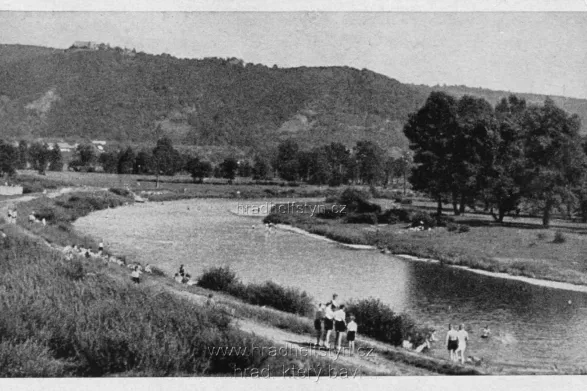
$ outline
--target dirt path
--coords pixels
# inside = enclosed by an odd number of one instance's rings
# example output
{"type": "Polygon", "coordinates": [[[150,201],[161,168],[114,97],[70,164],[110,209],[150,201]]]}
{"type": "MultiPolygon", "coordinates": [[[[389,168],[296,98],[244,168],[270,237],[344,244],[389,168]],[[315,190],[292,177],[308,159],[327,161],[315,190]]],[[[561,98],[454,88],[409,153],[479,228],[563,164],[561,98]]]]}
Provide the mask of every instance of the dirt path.
{"type": "MultiPolygon", "coordinates": [[[[237,318],[235,324],[240,330],[271,340],[276,344],[276,348],[283,347],[289,352],[300,357],[309,356],[326,358],[343,367],[345,366],[359,367],[375,375],[407,375],[411,376],[434,375],[438,374],[430,371],[387,359],[377,352],[377,349],[358,352],[351,356],[348,351],[342,349],[339,354],[334,350],[317,349],[312,347],[313,337],[297,334],[242,318],[237,318]]],[[[206,297],[185,291],[176,290],[171,287],[162,288],[199,305],[205,305],[206,297]]],[[[157,288],[162,289],[161,284],[157,288]]],[[[154,281],[153,285],[158,285],[154,281]]]]}

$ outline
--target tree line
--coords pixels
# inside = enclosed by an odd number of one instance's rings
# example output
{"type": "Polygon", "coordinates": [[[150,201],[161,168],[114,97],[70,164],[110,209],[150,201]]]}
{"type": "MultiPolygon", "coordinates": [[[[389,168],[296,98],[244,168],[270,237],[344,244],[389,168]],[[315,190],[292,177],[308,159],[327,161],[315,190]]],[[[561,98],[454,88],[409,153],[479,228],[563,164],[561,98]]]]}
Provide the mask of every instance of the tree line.
{"type": "Polygon", "coordinates": [[[578,206],[587,220],[587,143],[585,138],[580,136],[580,121],[577,115],[570,115],[548,99],[541,105],[528,105],[525,100],[513,95],[503,99],[493,108],[486,100],[466,95],[458,99],[442,92],[432,92],[423,107],[411,115],[404,129],[414,155],[414,167],[410,180],[413,188],[429,194],[437,203],[437,213],[441,214],[443,202],[452,203],[455,215],[463,213],[466,206],[482,202],[497,221],[502,222],[505,215],[520,209],[521,202],[527,202],[541,213],[544,227],[549,225],[553,211],[557,209],[568,213],[578,206]]]}
{"type": "Polygon", "coordinates": [[[41,174],[45,174],[46,171],[62,171],[64,164],[63,157],[60,148],[57,144],[51,145],[41,142],[34,142],[30,144],[22,139],[17,146],[0,139],[0,175],[6,175],[11,176],[15,174],[16,169],[25,169],[30,167],[36,170],[41,174]]]}

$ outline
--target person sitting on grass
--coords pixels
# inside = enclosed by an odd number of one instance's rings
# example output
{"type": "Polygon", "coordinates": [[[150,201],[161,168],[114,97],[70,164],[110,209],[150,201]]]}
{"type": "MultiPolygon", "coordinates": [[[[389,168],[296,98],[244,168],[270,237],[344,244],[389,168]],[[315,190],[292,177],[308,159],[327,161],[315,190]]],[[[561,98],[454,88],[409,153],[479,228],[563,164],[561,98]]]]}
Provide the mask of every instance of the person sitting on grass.
{"type": "Polygon", "coordinates": [[[30,223],[34,223],[36,220],[35,212],[33,211],[32,211],[28,218],[28,219],[30,223]]]}
{"type": "Polygon", "coordinates": [[[131,274],[132,281],[137,284],[141,283],[140,282],[140,275],[141,273],[138,266],[135,266],[131,274]]]}
{"type": "Polygon", "coordinates": [[[206,306],[209,307],[213,307],[215,304],[212,293],[211,292],[208,296],[206,303],[206,306]]]}
{"type": "Polygon", "coordinates": [[[181,264],[179,270],[178,274],[183,278],[184,277],[186,273],[185,274],[185,269],[183,264],[181,264]]]}
{"type": "Polygon", "coordinates": [[[354,354],[356,334],[358,330],[358,326],[356,322],[355,321],[355,317],[354,315],[350,315],[350,321],[347,326],[347,340],[349,345],[348,346],[350,354],[354,354]]]}
{"type": "Polygon", "coordinates": [[[489,336],[491,332],[489,326],[490,325],[486,325],[482,330],[481,338],[489,338],[489,336]]]}
{"type": "Polygon", "coordinates": [[[176,273],[174,276],[175,281],[179,283],[182,283],[182,279],[183,279],[179,273],[176,273]]]}

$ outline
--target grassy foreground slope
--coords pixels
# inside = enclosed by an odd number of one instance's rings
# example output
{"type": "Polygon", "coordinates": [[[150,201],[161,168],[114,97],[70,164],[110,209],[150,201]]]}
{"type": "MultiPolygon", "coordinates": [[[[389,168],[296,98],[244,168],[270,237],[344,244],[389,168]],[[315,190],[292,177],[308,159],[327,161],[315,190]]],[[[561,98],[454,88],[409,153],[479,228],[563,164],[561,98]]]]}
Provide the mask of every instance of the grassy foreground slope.
{"type": "MultiPolygon", "coordinates": [[[[4,234],[0,240],[0,322],[0,377],[105,376],[134,376],[234,375],[236,371],[257,368],[266,368],[273,373],[282,373],[283,368],[294,365],[308,376],[315,376],[319,367],[328,367],[340,371],[340,365],[322,358],[310,356],[272,355],[269,350],[249,350],[249,354],[214,354],[214,348],[227,346],[242,349],[254,346],[275,346],[274,342],[239,330],[229,315],[162,290],[131,283],[124,269],[105,262],[79,257],[67,261],[61,252],[48,246],[47,242],[62,243],[65,225],[49,225],[40,229],[46,230],[43,241],[30,231],[2,222],[0,229],[4,234]]],[[[44,213],[54,213],[62,223],[84,213],[112,205],[117,198],[105,199],[105,193],[77,193],[52,200],[54,209],[47,208],[44,213]]],[[[21,209],[50,204],[48,200],[32,200],[21,209]]],[[[356,369],[359,374],[371,373],[347,364],[346,370],[356,369]]],[[[69,242],[80,239],[69,232],[69,242]]]]}

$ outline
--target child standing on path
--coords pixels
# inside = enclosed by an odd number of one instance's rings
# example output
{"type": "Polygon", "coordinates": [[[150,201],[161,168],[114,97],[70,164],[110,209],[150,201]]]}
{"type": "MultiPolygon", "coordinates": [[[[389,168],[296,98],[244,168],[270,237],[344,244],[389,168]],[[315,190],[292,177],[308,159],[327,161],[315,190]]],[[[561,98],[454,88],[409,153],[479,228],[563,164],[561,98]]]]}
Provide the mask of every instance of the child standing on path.
{"type": "Polygon", "coordinates": [[[355,347],[355,343],[356,335],[358,327],[357,323],[355,321],[355,317],[354,315],[350,315],[350,321],[347,326],[347,340],[349,344],[349,346],[348,346],[350,354],[354,354],[355,347]]]}

